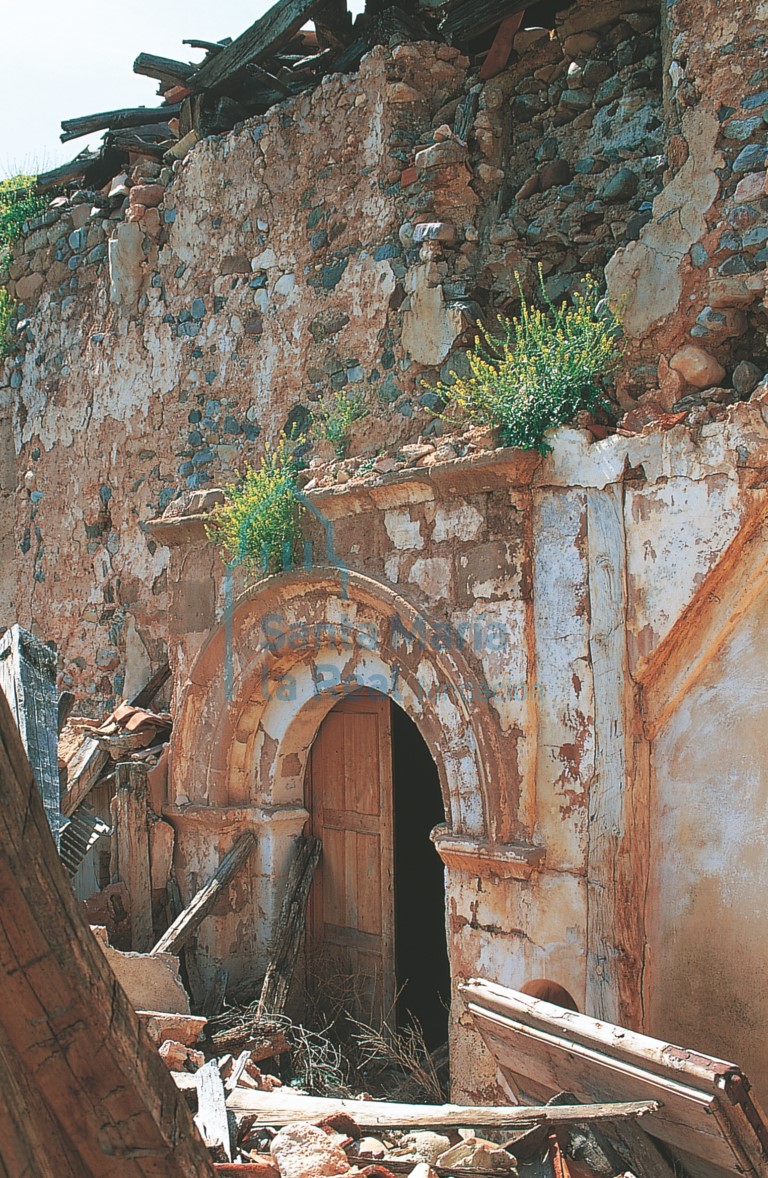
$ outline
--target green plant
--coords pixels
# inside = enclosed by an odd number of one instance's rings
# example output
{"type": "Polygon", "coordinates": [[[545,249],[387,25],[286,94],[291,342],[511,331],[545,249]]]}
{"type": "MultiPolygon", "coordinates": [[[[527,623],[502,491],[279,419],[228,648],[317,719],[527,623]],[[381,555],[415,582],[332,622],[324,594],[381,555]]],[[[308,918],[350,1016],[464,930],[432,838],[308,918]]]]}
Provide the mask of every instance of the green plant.
{"type": "Polygon", "coordinates": [[[556,307],[546,294],[540,266],[539,282],[545,307],[541,310],[526,301],[517,276],[522,302],[520,316],[510,319],[499,316],[500,335],[481,325],[479,337],[467,355],[471,375],[439,383],[435,390],[447,405],[454,405],[472,422],[498,429],[500,444],[546,453],[550,448],[543,438],[549,427],[570,423],[578,411],[609,407],[602,384],[617,365],[622,354],[620,321],[600,295],[597,280],[589,274],[583,281],[583,290],[574,293],[572,303],[556,307]]]}
{"type": "Polygon", "coordinates": [[[10,324],[15,312],[16,305],[5,287],[0,286],[0,357],[5,356],[9,352],[11,344],[10,324]]]}
{"type": "Polygon", "coordinates": [[[5,269],[9,262],[13,245],[19,236],[25,222],[36,216],[46,207],[47,199],[34,192],[36,176],[18,175],[0,182],[0,268],[5,269]]]}
{"type": "Polygon", "coordinates": [[[353,424],[368,415],[369,409],[360,393],[348,393],[343,389],[334,394],[330,401],[322,404],[315,417],[314,430],[317,435],[331,444],[337,457],[341,459],[346,458],[353,424]]]}
{"type": "Polygon", "coordinates": [[[300,501],[297,477],[300,464],[283,436],[274,448],[267,448],[258,468],[247,467],[240,479],[225,490],[225,501],[214,508],[206,529],[209,538],[223,549],[232,564],[244,563],[265,573],[291,567],[298,554],[301,538],[300,522],[304,509],[300,501]]]}
{"type": "MultiPolygon", "coordinates": [[[[13,245],[19,236],[26,221],[35,216],[46,206],[46,199],[34,193],[35,176],[18,175],[0,182],[0,275],[5,274],[11,259],[13,245]]],[[[16,306],[4,286],[0,285],[0,357],[7,354],[11,346],[10,325],[16,306]]]]}

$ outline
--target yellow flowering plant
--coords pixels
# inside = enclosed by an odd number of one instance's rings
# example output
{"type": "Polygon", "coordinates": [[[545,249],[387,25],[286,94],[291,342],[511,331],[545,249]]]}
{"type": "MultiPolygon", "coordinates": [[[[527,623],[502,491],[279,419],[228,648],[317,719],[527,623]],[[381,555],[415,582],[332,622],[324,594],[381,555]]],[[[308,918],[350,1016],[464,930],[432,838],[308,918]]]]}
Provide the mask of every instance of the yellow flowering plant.
{"type": "Polygon", "coordinates": [[[206,528],[208,538],[224,550],[229,563],[244,565],[265,573],[291,568],[298,555],[302,539],[301,520],[304,509],[299,497],[298,477],[299,461],[291,451],[286,438],[282,436],[275,448],[267,447],[258,467],[247,467],[237,481],[225,489],[225,501],[214,508],[206,528]]]}
{"type": "Polygon", "coordinates": [[[550,427],[569,423],[580,410],[606,409],[605,382],[621,360],[621,322],[601,296],[596,278],[588,274],[570,302],[556,307],[546,294],[540,266],[539,281],[544,303],[543,310],[526,301],[517,276],[522,302],[520,316],[509,319],[498,315],[499,334],[481,324],[480,335],[466,356],[471,374],[461,377],[452,372],[452,383],[439,382],[435,390],[447,406],[455,405],[470,422],[498,429],[500,444],[547,453],[551,448],[543,437],[550,427]]]}

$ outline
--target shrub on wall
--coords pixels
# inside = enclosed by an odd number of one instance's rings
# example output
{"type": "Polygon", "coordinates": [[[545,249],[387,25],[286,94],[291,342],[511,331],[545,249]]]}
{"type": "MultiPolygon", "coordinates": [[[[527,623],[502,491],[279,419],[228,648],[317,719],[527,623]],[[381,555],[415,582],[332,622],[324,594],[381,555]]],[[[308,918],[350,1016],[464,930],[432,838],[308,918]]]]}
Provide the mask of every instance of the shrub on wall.
{"type": "MultiPolygon", "coordinates": [[[[46,198],[37,195],[33,192],[36,177],[18,175],[0,182],[0,282],[4,276],[11,259],[13,245],[19,236],[26,221],[39,214],[46,205],[46,198]]],[[[10,324],[15,311],[15,305],[4,286],[0,286],[0,356],[6,355],[10,347],[10,324]]]]}
{"type": "Polygon", "coordinates": [[[259,466],[247,468],[238,480],[225,490],[225,501],[214,508],[207,526],[208,537],[223,550],[226,559],[233,564],[245,563],[249,567],[265,573],[290,568],[298,556],[301,542],[301,517],[304,510],[299,498],[298,477],[299,462],[290,450],[284,436],[274,448],[267,448],[259,466]]]}
{"type": "Polygon", "coordinates": [[[360,393],[349,393],[345,390],[340,390],[333,395],[331,399],[322,404],[316,414],[313,426],[313,433],[332,444],[335,455],[340,459],[346,458],[353,424],[368,415],[369,409],[360,393]]]}
{"type": "Polygon", "coordinates": [[[46,207],[47,199],[34,193],[35,176],[18,175],[0,182],[0,265],[3,269],[7,266],[13,244],[19,236],[25,222],[36,216],[46,207]]]}
{"type": "Polygon", "coordinates": [[[579,411],[609,407],[605,394],[606,379],[614,371],[622,355],[620,321],[600,295],[596,279],[589,274],[571,300],[557,308],[546,294],[540,268],[539,277],[544,309],[529,304],[521,293],[522,303],[520,315],[509,320],[499,315],[499,335],[482,325],[478,339],[467,354],[470,373],[466,378],[455,375],[451,384],[440,382],[435,390],[447,405],[454,405],[473,423],[498,429],[500,444],[545,452],[550,449],[543,436],[550,427],[570,423],[579,411]]]}

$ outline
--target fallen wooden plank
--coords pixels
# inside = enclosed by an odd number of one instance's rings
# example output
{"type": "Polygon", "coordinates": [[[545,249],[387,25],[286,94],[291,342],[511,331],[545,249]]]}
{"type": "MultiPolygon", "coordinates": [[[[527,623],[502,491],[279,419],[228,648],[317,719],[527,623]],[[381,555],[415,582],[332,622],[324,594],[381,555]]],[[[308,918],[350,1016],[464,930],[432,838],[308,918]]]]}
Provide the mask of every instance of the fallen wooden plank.
{"type": "Polygon", "coordinates": [[[195,92],[219,89],[224,86],[251,62],[257,63],[272,52],[298,31],[315,10],[322,4],[322,0],[278,0],[275,4],[248,29],[228,46],[204,63],[189,80],[189,84],[195,92]]]}
{"type": "Polygon", "coordinates": [[[187,1109],[83,917],[57,853],[21,741],[4,695],[0,695],[0,923],[0,977],[3,983],[0,1016],[0,1174],[43,1177],[53,1173],[68,1178],[213,1178],[213,1169],[187,1109]]]}
{"type": "Polygon", "coordinates": [[[198,1100],[198,1110],[194,1120],[203,1139],[208,1147],[215,1150],[219,1146],[223,1148],[227,1160],[232,1162],[232,1151],[224,1085],[220,1075],[218,1061],[212,1059],[195,1073],[195,1084],[198,1100]]]}
{"type": "Polygon", "coordinates": [[[117,765],[117,786],[114,801],[114,832],[117,880],[125,883],[130,900],[131,951],[146,953],[153,945],[152,903],[147,799],[147,767],[139,762],[122,762],[117,765]]]}
{"type": "Polygon", "coordinates": [[[198,892],[192,900],[173,922],[154,947],[152,953],[170,952],[176,955],[192,936],[236,873],[249,856],[256,844],[255,834],[247,830],[237,840],[229,852],[224,856],[216,873],[198,892]]]}
{"type": "Polygon", "coordinates": [[[296,853],[291,866],[274,939],[274,948],[263,983],[255,1020],[257,1025],[283,1013],[305,927],[307,902],[312,881],[321,853],[321,841],[315,837],[307,838],[301,836],[297,842],[296,853]]]}
{"type": "Polygon", "coordinates": [[[4,693],[20,734],[56,845],[60,843],[61,818],[60,805],[60,789],[57,748],[58,742],[58,695],[56,687],[56,654],[36,637],[15,624],[0,639],[0,692],[4,693]]]}
{"type": "Polygon", "coordinates": [[[127,108],[97,113],[61,121],[62,133],[60,139],[64,142],[105,129],[120,130],[158,123],[166,123],[168,119],[179,115],[181,108],[180,104],[171,104],[156,108],[127,108]]]}
{"type": "Polygon", "coordinates": [[[593,1104],[589,1105],[501,1106],[421,1105],[371,1101],[339,1100],[288,1093],[283,1089],[272,1093],[237,1088],[228,1099],[228,1107],[237,1112],[255,1116],[254,1126],[282,1126],[303,1120],[318,1121],[337,1112],[348,1113],[362,1129],[396,1127],[441,1128],[466,1126],[477,1127],[504,1127],[542,1123],[563,1124],[576,1121],[607,1120],[641,1116],[656,1112],[660,1106],[655,1101],[593,1104]]]}

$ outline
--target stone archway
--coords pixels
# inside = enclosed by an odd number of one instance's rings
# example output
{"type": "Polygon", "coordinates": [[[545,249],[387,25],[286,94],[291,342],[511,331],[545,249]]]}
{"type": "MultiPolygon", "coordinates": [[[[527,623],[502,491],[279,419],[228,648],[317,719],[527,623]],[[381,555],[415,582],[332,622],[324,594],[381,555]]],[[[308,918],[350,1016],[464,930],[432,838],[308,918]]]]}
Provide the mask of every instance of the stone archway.
{"type": "Polygon", "coordinates": [[[198,806],[283,808],[300,804],[307,752],[324,715],[342,695],[366,685],[394,698],[417,724],[438,766],[450,832],[502,844],[513,834],[519,784],[500,748],[501,735],[479,662],[453,643],[447,629],[385,586],[359,574],[344,572],[343,598],[340,573],[330,569],[313,569],[267,578],[235,602],[229,624],[221,623],[203,647],[186,686],[171,749],[171,804],[184,800],[198,806]]]}
{"type": "Polygon", "coordinates": [[[202,930],[197,953],[203,976],[211,976],[217,964],[226,963],[234,983],[264,964],[296,838],[309,816],[304,805],[304,778],[310,748],[324,717],[341,697],[365,685],[393,698],[417,726],[437,767],[447,822],[436,845],[450,872],[450,856],[491,857],[507,842],[517,806],[517,781],[511,778],[502,750],[497,718],[479,686],[485,683],[479,664],[436,623],[386,586],[358,574],[328,569],[312,569],[267,578],[242,595],[202,649],[182,693],[171,749],[167,814],[177,832],[176,870],[185,899],[215,866],[240,829],[251,828],[259,840],[246,874],[230,889],[228,913],[219,909],[202,930]]]}

